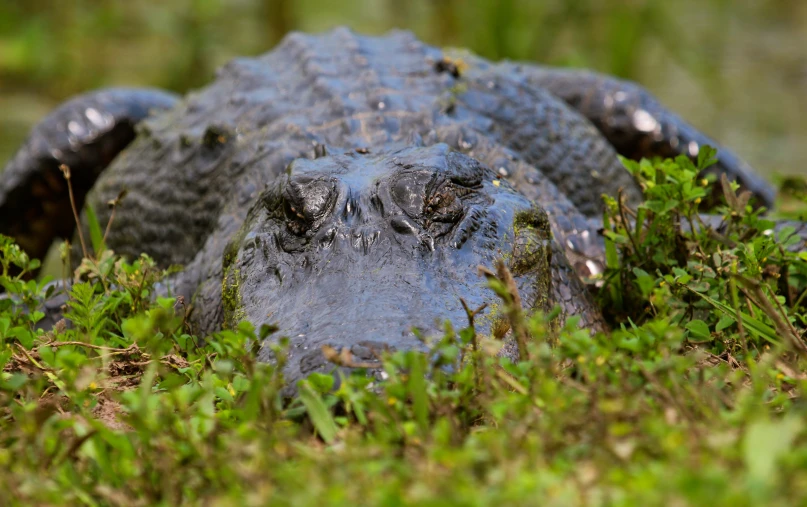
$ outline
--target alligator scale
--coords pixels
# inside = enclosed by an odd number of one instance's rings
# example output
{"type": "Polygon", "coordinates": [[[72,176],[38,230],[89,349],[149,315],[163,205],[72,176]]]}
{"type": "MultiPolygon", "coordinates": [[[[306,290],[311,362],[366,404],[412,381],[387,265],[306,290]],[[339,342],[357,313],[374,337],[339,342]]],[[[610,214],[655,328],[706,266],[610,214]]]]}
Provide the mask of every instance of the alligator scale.
{"type": "MultiPolygon", "coordinates": [[[[376,349],[420,347],[413,328],[427,335],[441,332],[445,318],[462,327],[466,319],[460,297],[473,308],[493,298],[477,268],[505,259],[527,306],[544,309],[559,303],[566,314],[581,314],[583,325],[599,330],[602,320],[576,273],[598,271],[600,195],[607,192],[636,202],[641,193],[617,158],[697,153],[702,144],[716,144],[664,108],[638,85],[595,74],[512,63],[492,63],[467,53],[450,53],[425,45],[405,31],[367,38],[340,29],[321,35],[291,34],[274,50],[261,57],[236,59],[224,67],[210,86],[180,99],[158,90],[101,90],[68,101],[38,125],[0,178],[0,232],[14,237],[32,256],[42,257],[54,239],[75,233],[67,190],[59,165],[70,166],[76,199],[89,201],[105,224],[108,202],[125,189],[128,193],[117,209],[107,244],[118,253],[135,256],[145,251],[161,265],[180,264],[186,267],[171,284],[173,292],[192,302],[194,324],[205,333],[242,320],[277,323],[291,341],[289,380],[327,368],[320,346],[347,347],[360,359],[376,349]]],[[[772,205],[773,191],[733,154],[721,148],[717,168],[752,191],[763,204],[772,205]]]]}

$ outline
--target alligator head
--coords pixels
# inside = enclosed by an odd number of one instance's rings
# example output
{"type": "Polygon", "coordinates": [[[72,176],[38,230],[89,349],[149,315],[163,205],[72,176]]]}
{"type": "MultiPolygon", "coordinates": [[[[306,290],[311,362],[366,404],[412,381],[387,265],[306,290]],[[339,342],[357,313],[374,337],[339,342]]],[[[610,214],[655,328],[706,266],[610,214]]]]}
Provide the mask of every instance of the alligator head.
{"type": "MultiPolygon", "coordinates": [[[[261,195],[236,239],[229,245],[224,262],[223,295],[227,324],[244,318],[254,323],[276,323],[292,343],[286,375],[292,382],[314,371],[329,368],[321,346],[350,350],[361,359],[372,358],[371,350],[423,347],[414,330],[427,337],[443,333],[446,318],[461,328],[468,322],[459,298],[464,298],[470,308],[492,303],[478,329],[487,333],[495,316],[495,296],[478,272],[479,265],[492,267],[498,258],[506,261],[516,281],[526,308],[546,308],[550,286],[550,233],[546,214],[473,158],[450,150],[445,144],[369,154],[352,153],[293,161],[286,173],[261,195]]],[[[262,349],[261,359],[269,359],[269,348],[262,349]]]]}

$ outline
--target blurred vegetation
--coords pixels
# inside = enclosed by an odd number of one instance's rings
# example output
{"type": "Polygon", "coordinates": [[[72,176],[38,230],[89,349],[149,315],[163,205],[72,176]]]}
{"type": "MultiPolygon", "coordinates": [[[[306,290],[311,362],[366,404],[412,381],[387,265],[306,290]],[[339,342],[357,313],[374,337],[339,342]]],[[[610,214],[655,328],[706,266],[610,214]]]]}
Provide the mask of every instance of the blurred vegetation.
{"type": "Polygon", "coordinates": [[[183,92],[211,81],[216,68],[234,56],[258,54],[271,48],[289,30],[320,31],[343,24],[363,33],[378,34],[395,27],[410,29],[429,44],[465,46],[486,57],[531,60],[553,65],[582,66],[640,81],[691,122],[733,148],[763,171],[787,174],[805,173],[807,124],[800,116],[807,107],[807,5],[803,0],[678,0],[674,2],[658,0],[352,0],[178,0],[167,2],[156,0],[3,0],[0,4],[0,112],[0,161],[6,160],[24,138],[32,124],[65,98],[92,88],[115,85],[149,85],[183,92]]]}

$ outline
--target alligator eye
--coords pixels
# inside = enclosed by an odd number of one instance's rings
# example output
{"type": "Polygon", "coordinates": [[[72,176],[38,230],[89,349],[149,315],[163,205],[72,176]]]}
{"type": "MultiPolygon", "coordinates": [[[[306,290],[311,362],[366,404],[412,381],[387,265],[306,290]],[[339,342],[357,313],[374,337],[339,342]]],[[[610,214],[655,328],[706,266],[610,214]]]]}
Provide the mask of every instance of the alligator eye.
{"type": "Polygon", "coordinates": [[[331,178],[325,179],[308,176],[293,176],[289,180],[284,192],[284,210],[287,220],[287,226],[292,233],[300,235],[318,228],[324,219],[332,211],[336,198],[336,184],[331,178]]]}
{"type": "Polygon", "coordinates": [[[465,206],[463,205],[462,198],[473,193],[471,189],[457,185],[450,181],[443,180],[432,186],[428,189],[424,203],[423,211],[427,221],[431,223],[435,222],[450,223],[458,221],[461,217],[464,211],[465,206]]]}

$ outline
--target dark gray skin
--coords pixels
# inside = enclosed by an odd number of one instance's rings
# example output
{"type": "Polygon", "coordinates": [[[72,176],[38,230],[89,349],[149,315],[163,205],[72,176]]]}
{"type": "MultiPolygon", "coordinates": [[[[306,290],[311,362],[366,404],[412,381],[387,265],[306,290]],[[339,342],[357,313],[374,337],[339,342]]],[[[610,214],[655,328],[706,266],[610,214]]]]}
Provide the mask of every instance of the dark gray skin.
{"type": "Polygon", "coordinates": [[[70,167],[75,198],[80,205],[97,178],[109,164],[135,137],[135,125],[155,111],[167,109],[175,105],[178,99],[171,94],[157,90],[109,89],[76,97],[54,111],[33,129],[25,143],[5,167],[0,180],[0,233],[12,237],[34,258],[43,258],[55,237],[70,238],[76,227],[65,180],[60,168],[62,164],[70,167]]]}
{"type": "MultiPolygon", "coordinates": [[[[412,328],[429,337],[443,332],[445,318],[461,325],[466,318],[460,297],[473,309],[491,300],[483,278],[475,275],[478,266],[491,266],[499,258],[507,259],[526,307],[549,310],[551,235],[547,213],[505,183],[494,184],[497,175],[472,158],[439,144],[429,147],[414,147],[368,154],[351,153],[314,160],[297,160],[260,198],[225,256],[224,310],[227,322],[245,318],[253,322],[276,321],[282,334],[292,337],[288,374],[294,379],[326,366],[320,347],[348,348],[360,359],[374,359],[371,350],[410,348],[419,345],[412,328]]],[[[491,320],[482,317],[478,327],[485,333],[491,320]]]]}
{"type": "MultiPolygon", "coordinates": [[[[137,137],[100,176],[88,198],[104,224],[108,217],[107,203],[125,189],[128,193],[116,212],[108,244],[118,253],[134,256],[146,251],[161,265],[180,264],[187,266],[171,287],[193,304],[193,320],[200,332],[210,332],[245,318],[254,323],[277,322],[291,341],[290,381],[326,366],[319,346],[347,347],[364,359],[372,348],[421,346],[411,329],[438,334],[446,318],[459,328],[467,323],[459,299],[464,297],[471,307],[496,300],[476,271],[503,257],[515,275],[528,309],[546,309],[558,303],[567,315],[581,315],[583,326],[603,330],[602,318],[576,274],[600,270],[602,245],[598,232],[602,193],[621,194],[631,203],[640,199],[639,189],[617,159],[617,150],[628,156],[695,154],[702,143],[716,144],[664,108],[637,85],[601,76],[508,63],[494,64],[468,54],[448,54],[419,42],[409,33],[395,32],[383,37],[362,37],[340,28],[322,35],[291,34],[274,50],[261,57],[238,59],[224,67],[213,84],[173,105],[173,98],[153,91],[131,96],[138,114],[112,116],[114,125],[136,123],[144,106],[157,114],[136,126],[137,137]]],[[[32,182],[58,161],[71,165],[80,198],[90,190],[101,165],[88,163],[107,134],[84,137],[70,132],[64,118],[90,116],[88,104],[103,111],[103,91],[67,104],[33,131],[49,131],[42,149],[29,141],[0,179],[0,230],[22,240],[35,256],[57,236],[69,236],[72,230],[29,225],[63,217],[70,209],[43,205],[32,182]],[[89,152],[75,160],[57,155],[65,145],[89,152]],[[48,219],[19,220],[30,215],[48,219]]],[[[771,205],[773,191],[731,152],[721,148],[719,169],[755,193],[761,204],[771,205]]],[[[65,189],[50,184],[52,200],[64,203],[65,189]]],[[[480,324],[485,331],[496,312],[489,312],[480,324]]]]}

